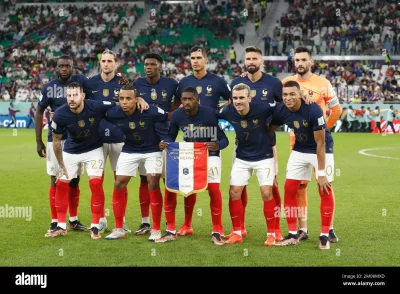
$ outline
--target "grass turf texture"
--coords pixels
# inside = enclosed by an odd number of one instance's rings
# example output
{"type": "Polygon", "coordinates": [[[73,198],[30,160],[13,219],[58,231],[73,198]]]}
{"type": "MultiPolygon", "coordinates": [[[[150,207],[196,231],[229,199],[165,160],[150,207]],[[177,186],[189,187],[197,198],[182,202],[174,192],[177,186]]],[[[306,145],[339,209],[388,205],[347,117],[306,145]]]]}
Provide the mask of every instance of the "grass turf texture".
{"type": "MultiPolygon", "coordinates": [[[[32,206],[32,221],[21,218],[0,218],[2,235],[0,242],[0,266],[397,266],[400,261],[397,238],[393,237],[400,221],[400,201],[398,189],[400,149],[399,136],[389,135],[385,137],[371,134],[343,133],[333,134],[335,141],[335,177],[334,188],[336,199],[335,230],[340,239],[339,243],[331,245],[331,250],[321,250],[317,249],[320,229],[319,198],[315,181],[309,184],[309,225],[310,239],[296,246],[282,247],[263,247],[266,236],[266,226],[263,214],[263,206],[256,177],[252,177],[248,187],[249,201],[246,212],[246,224],[249,235],[241,244],[216,246],[211,243],[211,221],[208,195],[206,191],[198,195],[193,218],[194,236],[179,237],[177,242],[157,244],[146,241],[148,236],[135,236],[129,233],[124,240],[109,241],[104,238],[114,226],[111,201],[113,186],[113,176],[108,163],[106,169],[105,189],[109,231],[102,235],[102,240],[91,240],[90,233],[69,231],[67,237],[47,238],[43,237],[50,224],[48,193],[50,178],[46,173],[45,159],[37,157],[34,130],[0,129],[0,160],[1,164],[0,187],[0,206],[32,206]],[[389,148],[367,151],[372,154],[397,158],[389,159],[360,155],[359,150],[368,148],[389,148]]],[[[227,133],[231,143],[223,152],[222,159],[223,165],[222,169],[223,221],[225,233],[229,233],[231,226],[228,204],[229,178],[234,137],[234,133],[227,133]]],[[[129,228],[133,231],[137,229],[141,221],[138,194],[139,178],[132,178],[129,187],[129,197],[126,217],[129,228]]],[[[283,193],[286,165],[289,154],[288,133],[277,132],[277,146],[279,154],[279,186],[283,204],[283,193]]],[[[86,225],[91,225],[90,192],[86,173],[81,180],[81,198],[79,208],[79,219],[86,225]]],[[[179,195],[177,209],[177,230],[183,222],[183,197],[179,195]]],[[[281,219],[282,233],[287,234],[286,220],[281,219]]],[[[161,230],[165,229],[164,211],[161,230]]]]}

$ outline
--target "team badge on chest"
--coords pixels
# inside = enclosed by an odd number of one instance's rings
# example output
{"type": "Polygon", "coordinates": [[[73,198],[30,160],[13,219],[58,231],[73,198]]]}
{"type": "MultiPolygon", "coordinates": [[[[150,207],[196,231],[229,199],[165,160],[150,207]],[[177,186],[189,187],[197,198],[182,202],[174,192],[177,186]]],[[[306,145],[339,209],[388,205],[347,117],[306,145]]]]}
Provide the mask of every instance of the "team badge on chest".
{"type": "Polygon", "coordinates": [[[241,127],[243,128],[247,128],[247,121],[246,120],[242,120],[241,123],[241,127]]]}
{"type": "Polygon", "coordinates": [[[109,89],[103,89],[103,95],[104,97],[108,97],[109,95],[109,89]]]}
{"type": "Polygon", "coordinates": [[[157,98],[157,94],[155,89],[151,89],[151,98],[152,100],[156,100],[157,98]]]}
{"type": "Polygon", "coordinates": [[[207,93],[206,96],[212,96],[212,89],[211,85],[208,85],[206,89],[207,89],[207,93]]]}
{"type": "Polygon", "coordinates": [[[85,126],[85,121],[84,120],[80,120],[79,122],[78,120],[78,126],[82,128],[85,126]]]}
{"type": "Polygon", "coordinates": [[[166,100],[167,98],[167,94],[165,90],[163,90],[161,94],[162,96],[162,100],[166,100]]]}
{"type": "Polygon", "coordinates": [[[129,128],[131,129],[135,129],[135,127],[136,127],[134,122],[129,122],[129,128]]]}

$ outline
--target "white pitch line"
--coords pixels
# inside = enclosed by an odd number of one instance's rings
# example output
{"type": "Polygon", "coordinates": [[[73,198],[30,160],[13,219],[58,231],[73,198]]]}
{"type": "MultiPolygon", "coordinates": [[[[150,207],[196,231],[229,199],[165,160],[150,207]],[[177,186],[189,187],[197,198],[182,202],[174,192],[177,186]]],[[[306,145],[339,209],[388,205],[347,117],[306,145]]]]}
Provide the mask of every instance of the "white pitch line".
{"type": "Polygon", "coordinates": [[[383,156],[371,154],[367,153],[367,151],[378,150],[395,149],[399,149],[397,148],[372,148],[368,149],[363,149],[358,152],[362,155],[363,155],[367,156],[380,158],[391,159],[400,160],[400,158],[391,157],[387,156],[383,156]]]}

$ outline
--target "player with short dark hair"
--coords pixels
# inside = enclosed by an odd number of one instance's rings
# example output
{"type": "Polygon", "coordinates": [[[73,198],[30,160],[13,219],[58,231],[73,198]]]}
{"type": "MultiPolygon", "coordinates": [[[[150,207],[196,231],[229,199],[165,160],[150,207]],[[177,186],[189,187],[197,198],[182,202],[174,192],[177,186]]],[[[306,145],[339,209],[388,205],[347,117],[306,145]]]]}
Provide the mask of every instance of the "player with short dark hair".
{"type": "MultiPolygon", "coordinates": [[[[295,67],[296,75],[285,78],[282,82],[285,86],[286,81],[297,81],[301,89],[302,95],[306,95],[314,100],[314,101],[322,110],[324,118],[326,118],[326,109],[328,105],[331,112],[326,124],[329,130],[335,125],[342,112],[336,93],[330,82],[326,79],[312,73],[312,67],[314,63],[311,50],[306,47],[300,46],[295,49],[294,61],[295,59],[295,67]]],[[[300,207],[304,207],[300,211],[298,220],[299,224],[299,241],[308,239],[307,218],[307,188],[308,182],[303,180],[298,191],[298,199],[300,207]],[[300,214],[304,211],[304,215],[300,214]]],[[[339,241],[339,239],[336,235],[333,228],[333,216],[329,234],[330,242],[335,243],[339,241]]],[[[333,156],[328,158],[327,157],[329,169],[327,172],[333,172],[334,168],[334,160],[333,156]]],[[[295,140],[293,131],[291,131],[291,148],[293,148],[295,140]]],[[[326,153],[333,154],[333,149],[329,151],[327,148],[326,153]]],[[[333,182],[333,176],[331,178],[333,182]]]]}
{"type": "Polygon", "coordinates": [[[69,84],[66,91],[67,103],[58,108],[55,113],[51,125],[53,136],[53,149],[60,168],[55,199],[56,204],[58,224],[56,230],[47,234],[46,237],[67,236],[65,218],[68,202],[69,184],[73,178],[77,177],[80,166],[84,165],[88,174],[89,180],[89,185],[92,193],[91,206],[92,215],[91,234],[91,239],[100,239],[99,226],[99,222],[104,202],[104,193],[101,180],[104,167],[104,156],[102,146],[102,141],[98,129],[99,125],[107,110],[116,104],[106,101],[100,102],[88,100],[84,100],[85,94],[81,84],[74,82],[69,84]],[[64,147],[61,146],[62,135],[66,130],[68,134],[64,147]]]}
{"type": "MultiPolygon", "coordinates": [[[[165,142],[160,142],[160,149],[164,149],[168,144],[168,142],[174,142],[178,134],[179,130],[183,130],[183,140],[186,142],[204,142],[209,150],[208,165],[208,191],[210,198],[210,203],[212,223],[211,241],[216,245],[223,245],[224,241],[220,238],[223,233],[222,220],[222,197],[220,189],[221,173],[221,164],[220,151],[228,146],[229,142],[224,132],[220,129],[217,116],[214,109],[207,107],[198,104],[199,100],[197,90],[193,87],[188,87],[182,90],[181,99],[183,107],[174,111],[171,116],[169,131],[169,137],[165,142]]],[[[176,240],[175,216],[176,200],[177,197],[175,193],[168,193],[165,197],[165,202],[164,206],[167,224],[167,232],[162,238],[156,241],[160,243],[170,241],[176,240]]]]}
{"type": "Polygon", "coordinates": [[[286,176],[284,201],[285,215],[288,224],[289,234],[282,241],[276,244],[281,246],[294,245],[299,244],[297,226],[297,222],[298,212],[302,209],[298,204],[297,192],[302,180],[310,181],[313,167],[317,170],[316,174],[321,200],[320,212],[321,216],[321,229],[319,249],[330,249],[329,232],[333,214],[334,204],[333,193],[331,189],[332,173],[327,169],[328,157],[333,157],[333,154],[326,153],[326,150],[333,150],[333,140],[329,131],[326,126],[324,116],[320,107],[315,103],[307,105],[301,98],[300,84],[295,81],[287,81],[283,87],[283,104],[279,103],[276,107],[270,126],[272,131],[284,123],[295,132],[295,144],[288,160],[286,176]]]}
{"type": "MultiPolygon", "coordinates": [[[[77,82],[83,84],[87,78],[83,75],[73,75],[73,59],[69,56],[64,55],[59,57],[56,68],[57,77],[43,86],[37,107],[35,119],[35,128],[37,148],[37,152],[40,157],[46,157],[47,173],[51,177],[51,181],[49,191],[49,199],[51,214],[51,222],[50,227],[47,233],[55,231],[58,225],[57,212],[55,204],[55,198],[57,186],[55,182],[57,172],[59,169],[58,163],[53,150],[53,140],[51,128],[49,127],[47,148],[42,140],[42,132],[43,112],[49,107],[53,113],[60,107],[67,103],[66,94],[67,85],[73,82],[77,82]]],[[[71,179],[69,193],[69,224],[68,226],[70,230],[86,231],[91,230],[78,220],[78,209],[80,197],[80,190],[79,186],[80,174],[84,172],[82,168],[78,173],[76,178],[71,179]]],[[[66,130],[62,135],[62,140],[61,144],[64,145],[67,135],[66,130]]],[[[51,120],[48,125],[51,126],[51,120]]]]}
{"type": "MultiPolygon", "coordinates": [[[[192,87],[196,89],[199,99],[199,104],[217,110],[220,98],[221,98],[227,101],[230,97],[230,87],[224,79],[206,70],[206,66],[208,62],[207,50],[201,46],[195,46],[191,48],[190,53],[191,64],[194,74],[186,77],[181,80],[177,89],[176,98],[180,101],[182,90],[188,87],[192,87]]],[[[193,234],[192,221],[193,210],[196,202],[196,193],[184,198],[185,219],[184,223],[180,228],[177,234],[181,236],[189,235],[193,234]]]]}
{"type": "Polygon", "coordinates": [[[106,114],[106,119],[117,126],[122,131],[126,138],[120,155],[118,159],[116,171],[116,177],[113,194],[113,208],[116,224],[116,228],[105,239],[113,240],[125,237],[125,232],[123,228],[123,219],[125,215],[126,205],[126,188],[131,178],[136,176],[136,172],[140,164],[143,163],[146,171],[149,195],[152,211],[153,227],[148,241],[154,241],[161,238],[160,224],[162,213],[162,195],[160,190],[159,181],[163,167],[163,156],[158,147],[160,138],[156,130],[157,129],[156,122],[166,123],[168,117],[166,112],[160,108],[150,105],[150,108],[144,112],[140,112],[137,106],[138,98],[138,94],[135,88],[131,85],[126,85],[121,88],[119,95],[119,100],[120,106],[109,110],[106,114]]]}
{"type": "MultiPolygon", "coordinates": [[[[144,68],[146,76],[137,78],[133,83],[138,92],[139,97],[141,97],[149,104],[160,108],[167,112],[171,112],[179,106],[180,102],[176,97],[173,104],[173,100],[179,83],[174,79],[162,76],[161,75],[163,59],[159,54],[149,53],[144,56],[144,68]]],[[[139,166],[139,172],[141,180],[139,190],[139,201],[141,210],[142,222],[135,234],[140,235],[150,233],[151,229],[149,216],[150,204],[150,197],[148,189],[147,177],[147,173],[142,162],[139,166]]],[[[162,140],[165,140],[166,136],[168,136],[168,122],[156,122],[156,130],[162,140]]],[[[165,195],[171,192],[165,191],[165,195]]]]}
{"type": "Polygon", "coordinates": [[[238,143],[236,153],[236,158],[233,163],[231,173],[229,194],[231,199],[229,207],[233,228],[233,232],[225,244],[242,243],[242,226],[243,206],[241,198],[243,188],[248,185],[248,181],[254,171],[257,176],[263,201],[263,210],[265,219],[267,226],[267,238],[263,246],[273,246],[276,242],[275,228],[276,224],[275,209],[276,211],[276,202],[272,195],[272,188],[275,177],[275,167],[273,150],[270,137],[266,128],[267,119],[272,115],[274,109],[273,104],[265,103],[251,103],[250,87],[242,83],[236,85],[232,90],[232,104],[225,107],[217,114],[219,118],[226,120],[234,127],[238,143]]]}

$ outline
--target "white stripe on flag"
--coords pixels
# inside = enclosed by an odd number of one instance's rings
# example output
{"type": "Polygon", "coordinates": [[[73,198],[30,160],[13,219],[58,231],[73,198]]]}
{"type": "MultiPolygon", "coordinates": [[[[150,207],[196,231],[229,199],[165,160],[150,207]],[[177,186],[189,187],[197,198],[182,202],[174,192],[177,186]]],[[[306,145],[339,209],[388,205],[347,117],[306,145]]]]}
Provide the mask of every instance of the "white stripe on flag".
{"type": "Polygon", "coordinates": [[[187,142],[179,142],[180,151],[179,156],[179,184],[180,188],[179,190],[185,193],[188,193],[194,189],[194,175],[193,171],[194,161],[194,144],[187,142]],[[186,176],[184,173],[184,169],[186,169],[186,176]]]}

